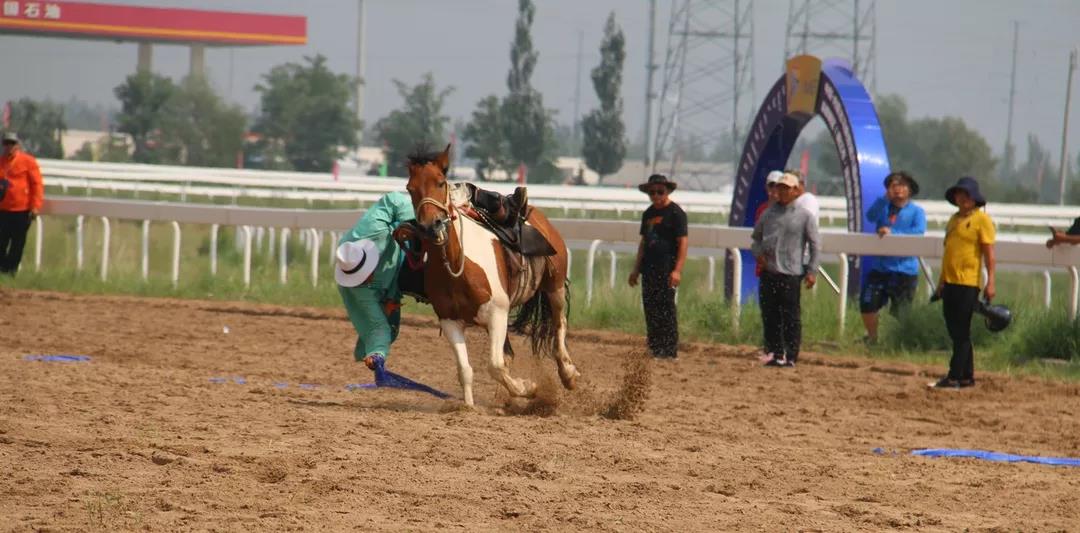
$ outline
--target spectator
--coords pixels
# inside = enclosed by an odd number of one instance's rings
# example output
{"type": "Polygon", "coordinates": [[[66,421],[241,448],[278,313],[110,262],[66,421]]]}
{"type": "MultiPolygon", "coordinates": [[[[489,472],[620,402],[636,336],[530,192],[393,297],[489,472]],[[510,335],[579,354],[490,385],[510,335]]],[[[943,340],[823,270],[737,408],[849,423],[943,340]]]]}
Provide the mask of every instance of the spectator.
{"type": "Polygon", "coordinates": [[[798,171],[788,169],[785,172],[796,177],[798,181],[798,189],[797,198],[795,201],[795,206],[808,210],[816,221],[820,221],[820,205],[816,196],[806,190],[806,178],[798,171]]]}
{"type": "Polygon", "coordinates": [[[995,228],[989,215],[980,210],[986,203],[975,178],[963,177],[945,192],[946,200],[958,207],[958,212],[951,217],[947,224],[940,278],[936,294],[943,302],[943,312],[947,328],[953,347],[948,374],[932,386],[938,388],[960,388],[974,386],[973,350],[970,334],[971,320],[978,301],[981,268],[985,260],[987,275],[985,289],[985,299],[988,303],[996,295],[995,280],[995,258],[994,254],[995,228]]]}
{"type": "MultiPolygon", "coordinates": [[[[755,213],[754,222],[756,224],[767,209],[776,203],[777,197],[775,185],[783,175],[783,171],[771,171],[766,178],[766,185],[767,201],[759,205],[755,213]]],[[[759,279],[763,271],[763,265],[759,262],[755,264],[755,274],[759,279]]]]}
{"type": "Polygon", "coordinates": [[[21,262],[27,234],[32,222],[42,207],[44,194],[42,177],[36,159],[31,155],[21,150],[19,140],[15,133],[9,132],[3,135],[2,140],[3,151],[0,157],[0,274],[15,275],[21,262]]]}
{"type": "Polygon", "coordinates": [[[1062,232],[1051,227],[1052,237],[1046,243],[1047,248],[1052,248],[1056,245],[1061,244],[1080,244],[1080,217],[1077,217],[1070,228],[1066,232],[1062,232]]]}
{"type": "Polygon", "coordinates": [[[678,185],[660,174],[653,174],[645,184],[639,185],[639,190],[648,194],[652,205],[643,212],[640,230],[641,239],[634,267],[629,277],[629,286],[636,286],[640,275],[642,279],[642,297],[647,329],[647,342],[652,355],[657,358],[677,358],[678,326],[675,294],[681,280],[681,273],[686,259],[688,247],[688,231],[687,216],[681,207],[670,199],[670,194],[678,185]]]}
{"type": "Polygon", "coordinates": [[[764,265],[759,293],[767,361],[765,366],[794,367],[799,355],[801,340],[801,299],[799,283],[805,277],[806,288],[812,288],[816,281],[816,273],[819,263],[819,233],[816,219],[808,210],[796,207],[795,201],[799,194],[798,178],[793,174],[785,173],[776,185],[777,203],[765,211],[752,232],[752,250],[759,264],[764,265]],[[804,267],[804,251],[808,251],[808,264],[804,267]]]}
{"type": "MultiPolygon", "coordinates": [[[[868,275],[860,297],[860,310],[867,333],[866,342],[873,343],[877,341],[878,325],[878,311],[891,301],[890,312],[895,315],[899,310],[912,302],[918,283],[919,265],[918,258],[913,256],[878,256],[868,275]]],[[[886,195],[876,201],[869,209],[867,217],[876,227],[877,234],[882,237],[889,235],[923,235],[926,229],[926,219],[924,210],[910,199],[919,193],[918,183],[906,172],[900,171],[889,174],[884,181],[886,195]]]]}

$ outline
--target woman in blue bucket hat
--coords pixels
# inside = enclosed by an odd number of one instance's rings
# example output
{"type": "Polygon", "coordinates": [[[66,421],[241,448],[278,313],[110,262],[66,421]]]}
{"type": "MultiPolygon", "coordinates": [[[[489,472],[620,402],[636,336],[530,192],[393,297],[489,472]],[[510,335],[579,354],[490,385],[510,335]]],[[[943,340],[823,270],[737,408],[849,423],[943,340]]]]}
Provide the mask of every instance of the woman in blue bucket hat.
{"type": "Polygon", "coordinates": [[[945,192],[945,198],[959,209],[947,223],[939,281],[935,296],[943,300],[943,312],[947,328],[953,347],[948,374],[931,386],[938,388],[961,388],[974,386],[974,357],[970,331],[972,317],[979,303],[981,270],[984,264],[987,272],[984,293],[985,300],[989,302],[996,295],[995,278],[996,264],[994,250],[996,234],[993,221],[981,208],[987,204],[975,178],[963,177],[945,192]]]}

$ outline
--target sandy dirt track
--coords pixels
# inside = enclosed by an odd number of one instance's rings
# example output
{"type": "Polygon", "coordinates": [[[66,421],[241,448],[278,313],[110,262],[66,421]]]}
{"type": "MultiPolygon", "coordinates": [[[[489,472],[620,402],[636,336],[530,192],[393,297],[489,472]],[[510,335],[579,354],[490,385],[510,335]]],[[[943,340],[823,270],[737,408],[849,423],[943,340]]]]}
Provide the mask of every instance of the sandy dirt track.
{"type": "MultiPolygon", "coordinates": [[[[688,344],[680,361],[652,363],[652,393],[637,421],[609,420],[596,415],[599,403],[619,388],[625,362],[642,342],[638,337],[596,332],[574,332],[569,347],[584,376],[580,393],[564,394],[554,417],[502,415],[503,398],[487,373],[481,335],[469,338],[480,409],[469,412],[447,402],[405,391],[345,391],[345,384],[371,381],[370,372],[351,360],[353,333],[342,312],[243,304],[90,296],[4,290],[0,292],[0,513],[1,530],[477,530],[770,531],[917,530],[1080,530],[1080,469],[909,456],[912,448],[951,447],[1058,456],[1080,456],[1080,386],[983,374],[978,388],[959,392],[929,391],[924,385],[938,369],[809,354],[796,370],[762,369],[749,349],[688,344]],[[90,354],[90,363],[27,362],[24,354],[90,354]]],[[[391,358],[390,369],[459,395],[452,359],[432,320],[409,319],[391,358]]],[[[535,363],[519,337],[514,372],[556,382],[550,361],[535,363]]]]}

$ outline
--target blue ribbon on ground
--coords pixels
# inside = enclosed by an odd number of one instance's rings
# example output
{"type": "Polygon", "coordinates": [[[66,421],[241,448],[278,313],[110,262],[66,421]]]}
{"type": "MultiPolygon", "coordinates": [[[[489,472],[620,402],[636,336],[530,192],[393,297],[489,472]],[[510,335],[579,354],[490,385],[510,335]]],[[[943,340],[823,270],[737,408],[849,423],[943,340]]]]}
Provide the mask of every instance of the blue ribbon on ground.
{"type": "MultiPolygon", "coordinates": [[[[373,358],[374,360],[375,387],[397,388],[428,393],[442,399],[446,399],[451,397],[450,395],[428,386],[387,370],[385,368],[385,358],[377,356],[373,358]]],[[[358,386],[368,388],[365,385],[358,386]]]]}
{"type": "Polygon", "coordinates": [[[912,455],[932,457],[953,457],[974,458],[992,461],[1005,462],[1023,462],[1059,466],[1067,466],[1080,467],[1080,458],[1045,457],[1039,456],[1027,456],[977,450],[955,449],[921,449],[911,451],[912,455]]]}
{"type": "Polygon", "coordinates": [[[36,355],[26,355],[23,360],[30,361],[53,362],[88,362],[92,359],[90,356],[82,355],[68,355],[64,354],[58,355],[36,355]]]}

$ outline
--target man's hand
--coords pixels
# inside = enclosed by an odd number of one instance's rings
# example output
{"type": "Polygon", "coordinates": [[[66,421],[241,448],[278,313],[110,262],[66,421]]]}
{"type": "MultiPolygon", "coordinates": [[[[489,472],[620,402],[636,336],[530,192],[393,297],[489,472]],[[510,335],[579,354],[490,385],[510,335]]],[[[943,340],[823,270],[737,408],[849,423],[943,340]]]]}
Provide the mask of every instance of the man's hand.
{"type": "Polygon", "coordinates": [[[635,268],[630,274],[628,279],[628,283],[630,287],[636,287],[638,283],[638,279],[640,274],[639,270],[635,268]]]}
{"type": "Polygon", "coordinates": [[[991,279],[988,282],[984,290],[985,299],[988,303],[996,296],[996,292],[995,281],[991,279]]]}
{"type": "Polygon", "coordinates": [[[890,234],[891,232],[891,228],[887,226],[882,226],[877,229],[877,233],[879,237],[883,237],[890,234]]]}
{"type": "Polygon", "coordinates": [[[1046,242],[1046,247],[1051,248],[1057,244],[1065,240],[1065,233],[1058,230],[1053,230],[1053,237],[1046,242]]]}
{"type": "Polygon", "coordinates": [[[816,283],[816,274],[812,273],[807,273],[805,277],[805,284],[807,289],[811,289],[816,283]]]}
{"type": "Polygon", "coordinates": [[[398,245],[403,247],[405,242],[409,241],[415,237],[415,232],[412,227],[406,225],[402,225],[393,231],[392,237],[398,244],[398,245]]]}
{"type": "Polygon", "coordinates": [[[677,288],[681,281],[681,272],[676,270],[670,273],[669,278],[669,288],[677,288]]]}

